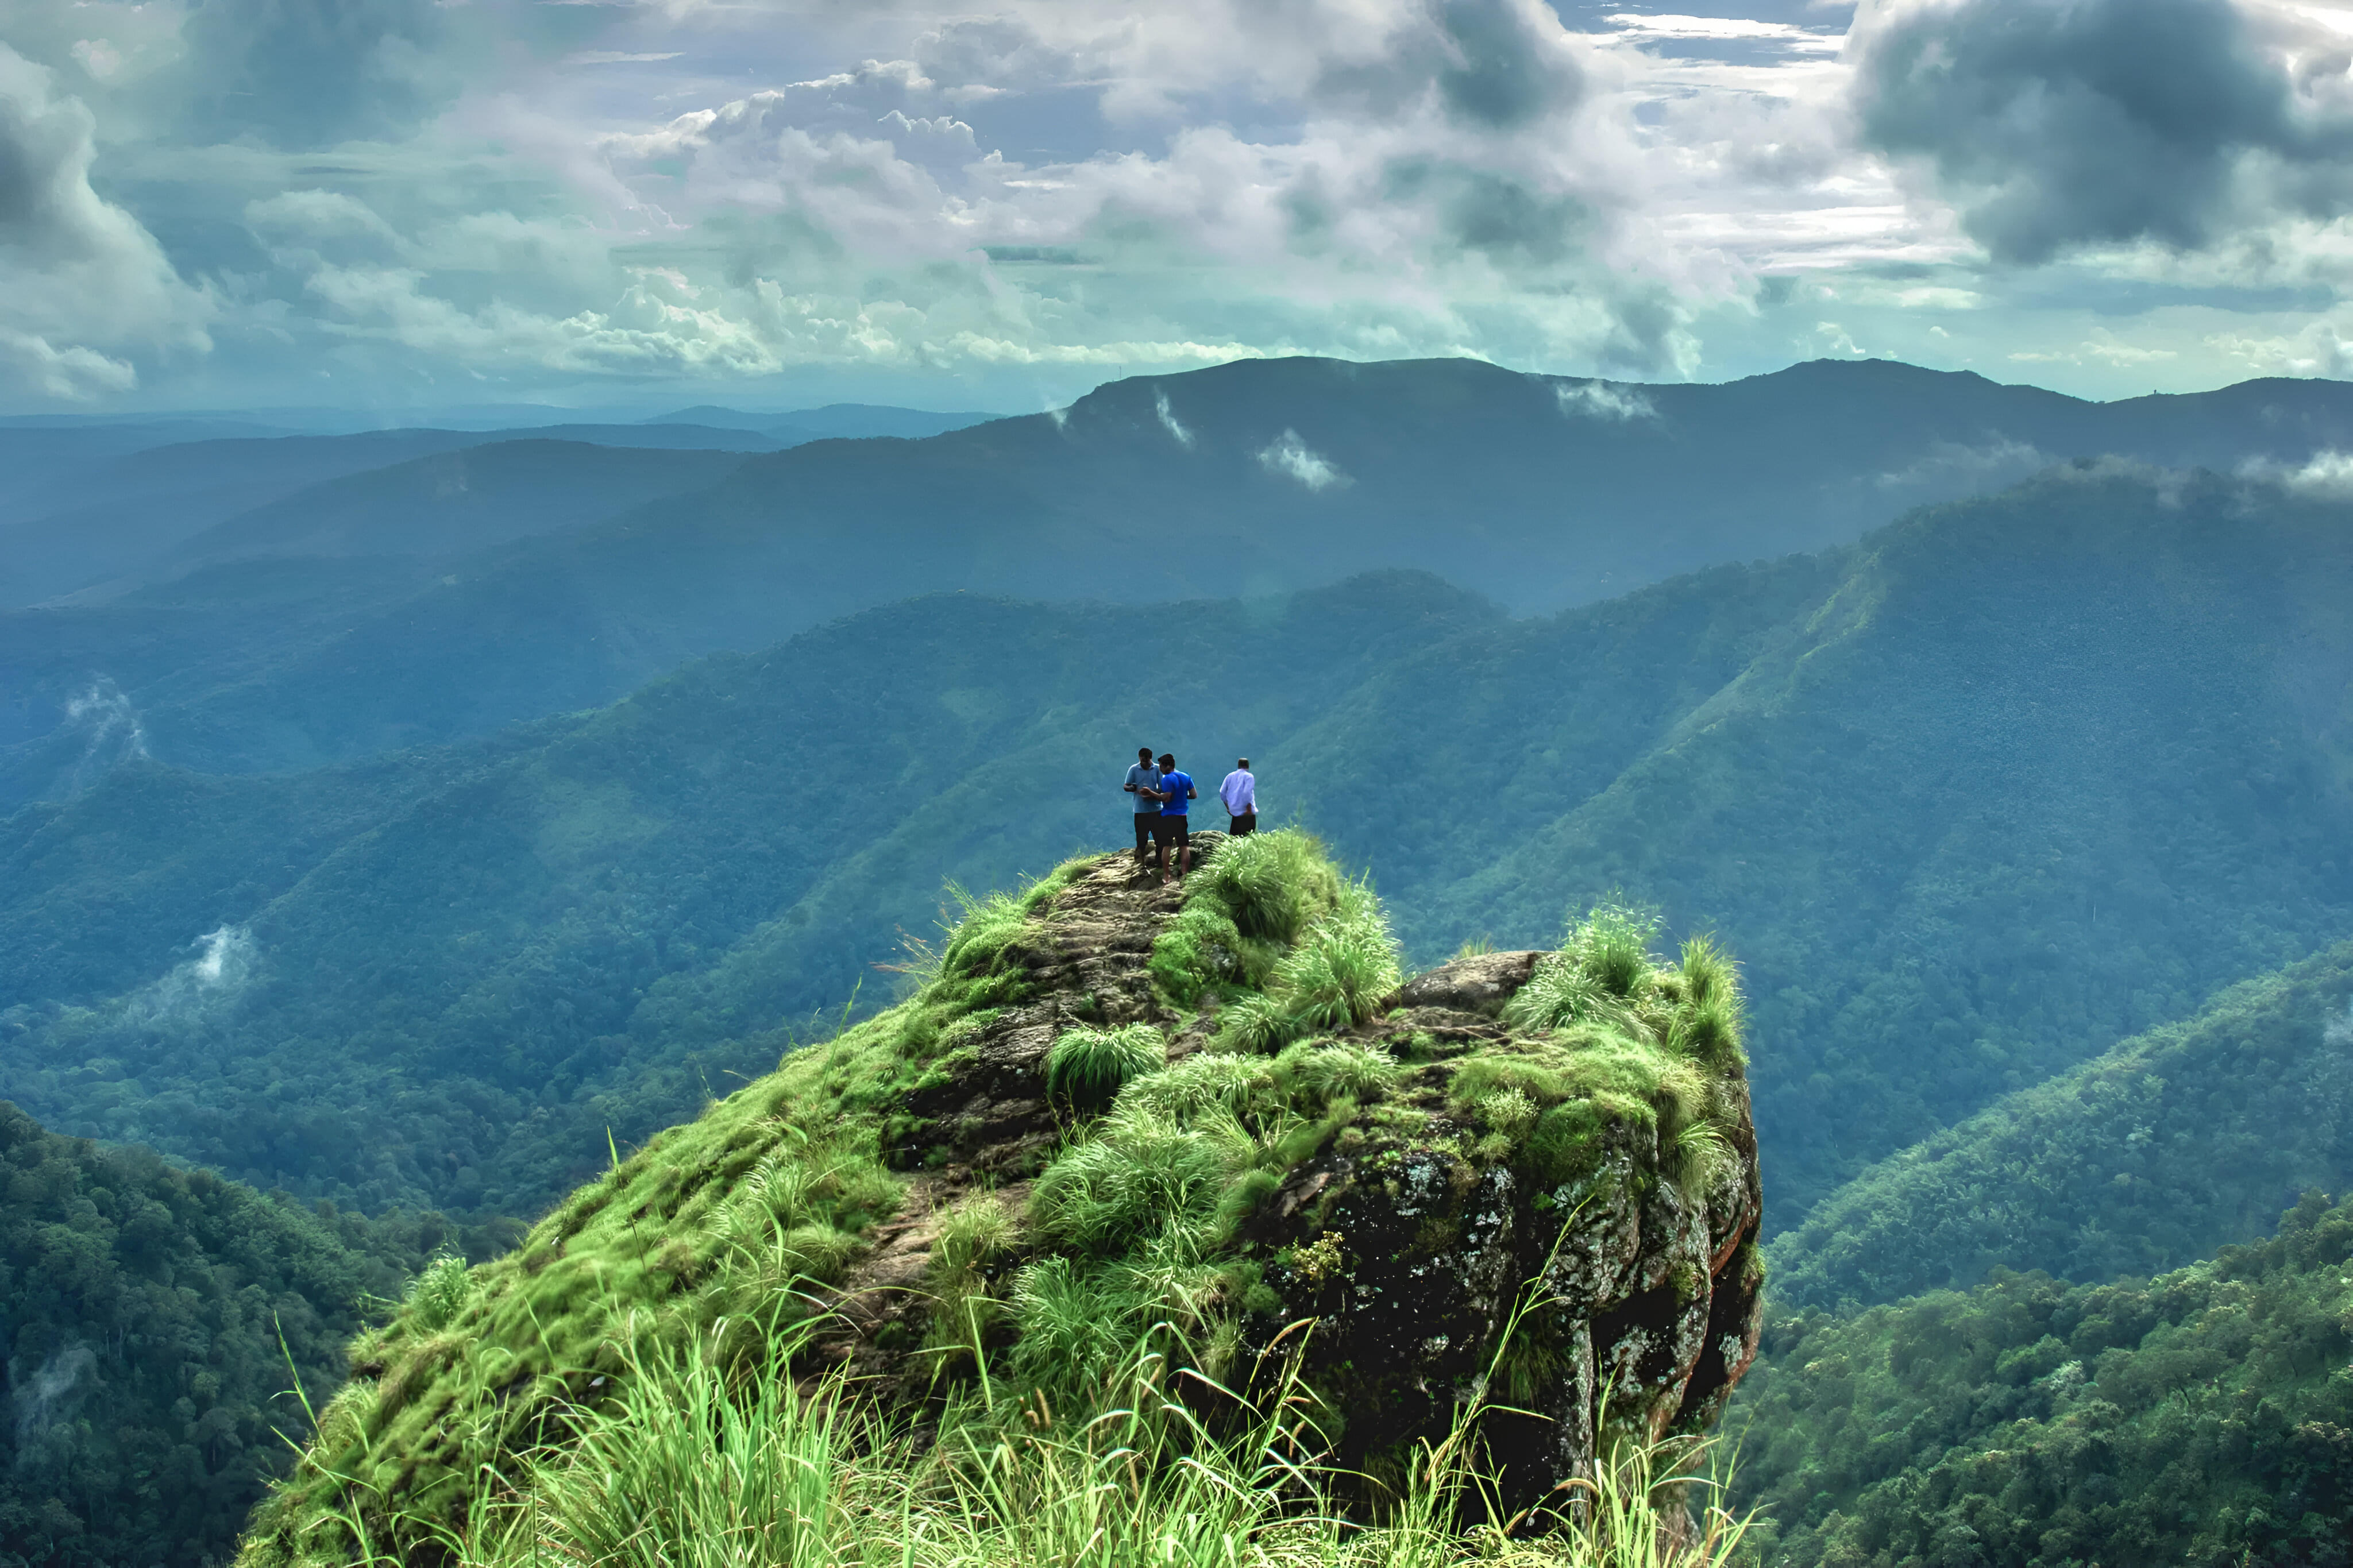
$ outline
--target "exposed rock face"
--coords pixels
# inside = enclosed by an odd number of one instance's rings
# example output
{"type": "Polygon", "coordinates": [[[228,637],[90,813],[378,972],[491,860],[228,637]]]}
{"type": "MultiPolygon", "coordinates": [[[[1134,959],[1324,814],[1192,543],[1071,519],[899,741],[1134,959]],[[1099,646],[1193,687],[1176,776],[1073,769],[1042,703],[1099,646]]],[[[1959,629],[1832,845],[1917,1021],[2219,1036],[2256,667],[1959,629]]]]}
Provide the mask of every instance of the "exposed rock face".
{"type": "MultiPolygon", "coordinates": [[[[1525,1415],[1490,1415],[1483,1423],[1488,1462],[1500,1468],[1508,1508],[1527,1508],[1568,1478],[1588,1473],[1600,1421],[1651,1437],[1711,1425],[1756,1353],[1761,1321],[1762,1264],[1755,1245],[1761,1204],[1753,1144],[1699,1194],[1655,1177],[1656,1154],[1631,1126],[1611,1128],[1597,1171],[1544,1192],[1506,1163],[1483,1163],[1406,1142],[1324,1157],[1293,1173],[1262,1237],[1296,1256],[1313,1255],[1310,1235],[1325,1243],[1326,1266],[1276,1270],[1284,1319],[1314,1318],[1307,1355],[1310,1378],[1344,1416],[1342,1463],[1386,1479],[1420,1441],[1443,1436],[1458,1405],[1479,1393],[1525,1415]]],[[[1261,1343],[1277,1324],[1260,1320],[1261,1343]]]]}
{"type": "MultiPolygon", "coordinates": [[[[1519,1409],[1482,1418],[1482,1439],[1515,1510],[1587,1471],[1605,1426],[1653,1436],[1710,1424],[1755,1354],[1760,1323],[1759,1176],[1745,1082],[1736,1066],[1710,1081],[1721,1138],[1698,1173],[1662,1151],[1662,1121],[1635,1102],[1599,1092],[1553,1107],[1513,1138],[1472,1120],[1457,1080],[1471,1064],[1576,1063],[1575,1046],[1515,1033],[1504,1014],[1547,955],[1522,951],[1467,957],[1407,981],[1375,1018],[1337,1037],[1385,1052],[1403,1067],[1395,1088],[1281,1175],[1278,1188],[1242,1222],[1234,1245],[1263,1282],[1247,1317],[1246,1347],[1304,1346],[1300,1369],[1336,1417],[1340,1464],[1384,1480],[1410,1460],[1417,1442],[1440,1440],[1466,1401],[1519,1409]],[[1577,1129],[1567,1155],[1532,1155],[1554,1117],[1577,1129]],[[1283,1330],[1313,1318],[1307,1336],[1283,1330]]],[[[1170,1007],[1149,969],[1156,937],[1183,905],[1179,890],[1136,873],[1128,857],[1107,857],[1071,884],[1008,956],[1023,970],[1022,996],[961,1045],[937,1080],[911,1097],[893,1163],[919,1173],[901,1219],[882,1226],[840,1296],[856,1331],[834,1350],[919,1395],[929,1374],[906,1347],[923,1329],[922,1279],[935,1215],[984,1185],[1018,1197],[1063,1131],[1043,1079],[1046,1055],[1061,1029],[1146,1022],[1165,1030],[1172,1061],[1203,1047],[1216,1018],[1170,1007]]],[[[1214,854],[1221,834],[1195,840],[1214,854]]]]}
{"type": "Polygon", "coordinates": [[[1399,989],[1397,1001],[1405,1007],[1499,1017],[1507,1001],[1531,980],[1536,964],[1546,954],[1536,951],[1516,951],[1483,954],[1457,960],[1407,981],[1399,989]]]}

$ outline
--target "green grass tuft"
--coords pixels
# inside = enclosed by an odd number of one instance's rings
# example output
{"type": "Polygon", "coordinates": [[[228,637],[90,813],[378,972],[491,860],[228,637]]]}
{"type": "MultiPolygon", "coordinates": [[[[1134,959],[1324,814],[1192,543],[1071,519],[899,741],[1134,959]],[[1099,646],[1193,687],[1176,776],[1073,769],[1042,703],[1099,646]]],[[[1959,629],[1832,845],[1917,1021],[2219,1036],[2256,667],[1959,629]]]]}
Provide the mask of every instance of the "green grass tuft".
{"type": "Polygon", "coordinates": [[[1111,1030],[1081,1027],[1061,1032],[1048,1051],[1044,1068],[1049,1095],[1085,1109],[1096,1110],[1109,1104],[1124,1082],[1166,1065],[1166,1044],[1160,1032],[1150,1025],[1135,1024],[1111,1030]]]}
{"type": "Polygon", "coordinates": [[[1220,901],[1241,935],[1282,944],[1293,943],[1312,922],[1340,902],[1345,885],[1319,841],[1303,831],[1285,829],[1227,840],[1196,876],[1189,897],[1213,896],[1220,901]]]}
{"type": "Polygon", "coordinates": [[[429,1260],[412,1284],[406,1298],[406,1309],[417,1326],[429,1333],[443,1330],[460,1313],[470,1295],[473,1283],[468,1263],[464,1258],[444,1252],[429,1260]]]}

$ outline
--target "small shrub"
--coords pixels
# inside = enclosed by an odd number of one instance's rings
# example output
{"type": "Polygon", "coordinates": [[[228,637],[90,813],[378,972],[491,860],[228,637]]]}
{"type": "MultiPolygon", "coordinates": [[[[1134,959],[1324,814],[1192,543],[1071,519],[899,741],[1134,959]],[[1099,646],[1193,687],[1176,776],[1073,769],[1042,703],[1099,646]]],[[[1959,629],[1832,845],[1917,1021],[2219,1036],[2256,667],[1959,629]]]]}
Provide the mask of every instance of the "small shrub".
{"type": "Polygon", "coordinates": [[[1212,856],[1197,879],[1195,895],[1210,892],[1225,906],[1241,934],[1282,943],[1293,942],[1311,922],[1339,901],[1344,885],[1319,841],[1303,832],[1284,829],[1229,840],[1212,856]]]}
{"type": "Polygon", "coordinates": [[[1089,1109],[1107,1105],[1127,1081],[1166,1065],[1166,1045],[1160,1033],[1149,1025],[1137,1024],[1113,1030],[1078,1028],[1064,1031],[1046,1054],[1045,1073],[1049,1094],[1089,1109]]]}
{"type": "Polygon", "coordinates": [[[1395,1085],[1404,1069],[1385,1051],[1359,1044],[1307,1044],[1292,1047],[1274,1062],[1274,1073],[1313,1108],[1323,1108],[1343,1098],[1366,1101],[1381,1100],[1395,1085]]]}
{"type": "Polygon", "coordinates": [[[1198,1052],[1162,1070],[1131,1079],[1119,1090],[1118,1110],[1156,1118],[1178,1125],[1187,1125],[1205,1112],[1240,1117],[1252,1108],[1275,1084],[1275,1068],[1262,1058],[1210,1051],[1198,1052]]]}
{"type": "Polygon", "coordinates": [[[1010,1305],[1021,1333],[1012,1353],[1013,1369],[1024,1381],[1060,1395],[1065,1404],[1076,1404],[1101,1387],[1137,1338],[1145,1300],[1104,1268],[1083,1267],[1066,1257],[1048,1257],[1023,1268],[1014,1283],[1010,1305]]]}
{"type": "Polygon", "coordinates": [[[1736,966],[1709,937],[1702,936],[1687,940],[1681,952],[1680,975],[1683,994],[1672,1026],[1671,1041],[1678,1050],[1721,1071],[1746,1064],[1742,1039],[1744,1004],[1736,966]]]}
{"type": "Polygon", "coordinates": [[[1609,994],[1623,999],[1634,998],[1644,987],[1654,967],[1649,945],[1656,939],[1661,923],[1657,916],[1612,902],[1597,906],[1572,931],[1564,946],[1588,977],[1609,994]]]}
{"type": "Polygon", "coordinates": [[[1002,892],[977,898],[957,884],[951,883],[947,889],[962,914],[940,952],[938,984],[988,976],[997,969],[1006,952],[1028,929],[1022,899],[1002,892]]]}
{"type": "Polygon", "coordinates": [[[1030,1200],[1031,1217],[1042,1234],[1090,1250],[1107,1250],[1135,1244],[1176,1223],[1211,1216],[1228,1181],[1248,1164],[1252,1147],[1248,1136],[1229,1116],[1198,1115],[1184,1126],[1138,1110],[1109,1117],[1093,1137],[1063,1153],[1036,1182],[1030,1200]]]}
{"type": "Polygon", "coordinates": [[[991,1258],[1012,1249],[1018,1242],[1019,1222],[1002,1198],[993,1193],[979,1194],[949,1213],[941,1223],[932,1250],[932,1267],[940,1274],[973,1273],[991,1258]]]}
{"type": "Polygon", "coordinates": [[[1270,1054],[1295,1037],[1301,1030],[1282,1005],[1273,997],[1263,994],[1251,994],[1226,1007],[1219,1016],[1219,1026],[1210,1045],[1215,1051],[1270,1054]]]}
{"type": "Polygon", "coordinates": [[[789,1275],[825,1284],[838,1283],[861,1245],[857,1236],[821,1223],[797,1226],[784,1234],[778,1245],[779,1259],[789,1275]]]}
{"type": "Polygon", "coordinates": [[[1506,1088],[1483,1097],[1476,1106],[1480,1118],[1491,1131],[1516,1142],[1525,1139],[1536,1121],[1539,1112],[1536,1104],[1520,1088],[1506,1088]]]}
{"type": "Polygon", "coordinates": [[[470,1298],[473,1283],[470,1268],[464,1258],[445,1252],[430,1258],[412,1284],[406,1297],[406,1307],[416,1326],[426,1334],[437,1333],[456,1320],[470,1298]]]}

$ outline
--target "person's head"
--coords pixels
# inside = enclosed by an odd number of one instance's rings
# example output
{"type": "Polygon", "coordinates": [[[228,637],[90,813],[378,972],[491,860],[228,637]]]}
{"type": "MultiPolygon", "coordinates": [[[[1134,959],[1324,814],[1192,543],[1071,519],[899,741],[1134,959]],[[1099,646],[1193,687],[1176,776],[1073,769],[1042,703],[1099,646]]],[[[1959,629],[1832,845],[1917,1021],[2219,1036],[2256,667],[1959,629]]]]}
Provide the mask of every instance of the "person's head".
{"type": "Polygon", "coordinates": [[[1148,745],[1138,748],[1138,756],[1140,764],[1148,766],[1152,763],[1153,754],[1148,745]]]}
{"type": "Polygon", "coordinates": [[[1246,771],[1250,767],[1250,760],[1246,756],[1238,759],[1237,767],[1241,770],[1246,771]]]}
{"type": "Polygon", "coordinates": [[[1174,770],[1176,766],[1176,761],[1173,754],[1163,752],[1158,759],[1158,765],[1163,772],[1174,770]]]}

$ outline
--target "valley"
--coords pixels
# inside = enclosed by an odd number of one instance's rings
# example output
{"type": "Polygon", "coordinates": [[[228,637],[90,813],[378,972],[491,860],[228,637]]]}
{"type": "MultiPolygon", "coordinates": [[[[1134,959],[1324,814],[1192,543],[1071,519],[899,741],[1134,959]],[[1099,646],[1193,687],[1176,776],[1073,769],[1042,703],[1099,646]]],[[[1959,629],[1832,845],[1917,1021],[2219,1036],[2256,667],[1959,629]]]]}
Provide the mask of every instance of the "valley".
{"type": "MultiPolygon", "coordinates": [[[[1613,388],[1506,375],[1317,362],[1112,384],[1060,417],[970,425],[944,435],[802,441],[680,417],[640,447],[590,430],[448,444],[351,472],[331,472],[156,544],[142,578],[0,615],[0,1091],[45,1170],[123,1160],[293,1227],[313,1285],[252,1287],[272,1257],[205,1231],[176,1255],[125,1240],[132,1220],[98,1197],[72,1221],[142,1287],[206,1268],[225,1289],[311,1291],[304,1386],[322,1407],[343,1376],[330,1346],[366,1322],[416,1331],[442,1357],[464,1336],[417,1293],[484,1274],[523,1227],[583,1201],[749,1087],[924,1013],[939,964],[1008,890],[1126,841],[1130,805],[1113,777],[1145,742],[1209,783],[1246,753],[1267,826],[1378,890],[1384,943],[1408,973],[1452,955],[1585,951],[1595,910],[1640,910],[1663,955],[1705,937],[1737,959],[1768,1291],[1759,1366],[1730,1419],[1766,1423],[1741,1497],[1769,1508],[1758,1562],[1934,1550],[1985,1503],[1957,1479],[2000,1421],[2038,1422],[2031,1463],[2055,1478],[2000,1538],[2288,1550],[2316,1528],[2253,1521],[2292,1501],[2333,1519],[2329,1297],[2353,973],[2353,541],[2341,501],[2297,467],[2337,440],[2336,387],[2091,405],[1904,367],[1798,367],[1765,388],[1613,388]],[[2213,1492],[2241,1523],[2167,1533],[2145,1501],[2167,1444],[2215,1444],[2210,1424],[2260,1407],[2276,1458],[2213,1492]],[[1849,397],[1860,440],[1810,453],[1751,401],[1849,397]],[[2177,1421],[2139,1369],[2241,1356],[2240,1381],[2177,1421]],[[1309,484],[1258,443],[1275,417],[1347,483],[1309,484]],[[2063,1457],[2096,1424],[2139,1457],[2092,1475],[2063,1457]],[[1182,571],[1128,571],[1134,539],[1179,525],[1182,571]],[[1394,424],[1440,433],[1444,460],[1404,456],[1394,424]],[[1840,498],[1858,461],[1912,477],[1840,498]],[[2021,471],[1933,458],[1973,439],[2021,471]],[[1855,1420],[1909,1436],[1858,1459],[1855,1420]],[[1654,446],[1692,449],[1662,489],[1654,446]],[[2213,465],[2154,467],[2132,454],[2170,449],[2213,465]]],[[[21,1505],[0,1499],[10,1551],[72,1562],[61,1523],[126,1468],[177,1445],[206,1498],[250,1498],[277,1462],[174,1435],[171,1420],[97,1436],[21,1470],[21,1505]]],[[[176,1371],[122,1371],[156,1406],[234,1363],[243,1453],[281,1415],[255,1391],[248,1310],[176,1371]]],[[[95,1283],[60,1299],[40,1355],[74,1357],[75,1322],[136,1314],[95,1283]]],[[[225,1549],[241,1505],[124,1525],[225,1549]]],[[[670,1195],[651,1195],[614,1267],[649,1268],[643,1222],[689,1228],[670,1195]]],[[[829,1211],[849,1258],[888,1206],[829,1211]]],[[[1204,1030],[1247,993],[1189,981],[1204,1030]]],[[[353,1399],[384,1380],[442,1374],[363,1359],[353,1399]]]]}

